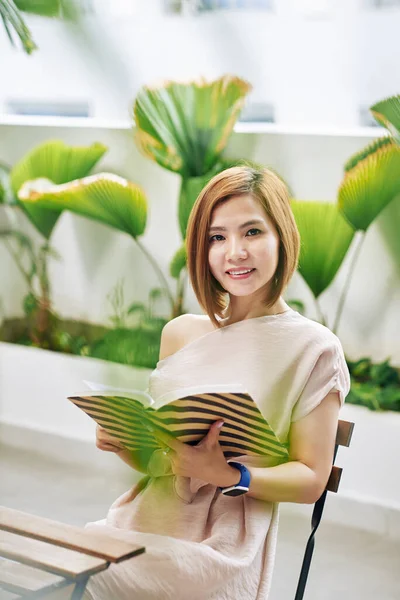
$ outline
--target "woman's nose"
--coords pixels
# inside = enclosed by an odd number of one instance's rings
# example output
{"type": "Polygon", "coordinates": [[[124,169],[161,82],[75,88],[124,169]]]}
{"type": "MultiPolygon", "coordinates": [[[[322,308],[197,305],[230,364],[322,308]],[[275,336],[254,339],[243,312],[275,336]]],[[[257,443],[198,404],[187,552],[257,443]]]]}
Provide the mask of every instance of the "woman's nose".
{"type": "Polygon", "coordinates": [[[247,252],[245,244],[241,241],[231,241],[228,245],[226,255],[227,259],[234,260],[238,258],[246,258],[247,256],[247,252]]]}

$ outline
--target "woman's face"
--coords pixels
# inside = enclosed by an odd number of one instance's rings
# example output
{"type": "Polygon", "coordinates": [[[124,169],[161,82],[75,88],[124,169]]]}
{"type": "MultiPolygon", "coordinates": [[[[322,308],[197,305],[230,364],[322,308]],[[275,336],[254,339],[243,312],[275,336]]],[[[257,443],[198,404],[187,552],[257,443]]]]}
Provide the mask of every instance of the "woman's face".
{"type": "Polygon", "coordinates": [[[251,195],[241,195],[233,197],[220,205],[213,211],[209,233],[209,266],[214,277],[228,293],[234,296],[245,296],[259,292],[264,298],[269,287],[278,264],[280,239],[275,226],[262,207],[251,195]],[[238,274],[250,270],[250,273],[238,274]]]}

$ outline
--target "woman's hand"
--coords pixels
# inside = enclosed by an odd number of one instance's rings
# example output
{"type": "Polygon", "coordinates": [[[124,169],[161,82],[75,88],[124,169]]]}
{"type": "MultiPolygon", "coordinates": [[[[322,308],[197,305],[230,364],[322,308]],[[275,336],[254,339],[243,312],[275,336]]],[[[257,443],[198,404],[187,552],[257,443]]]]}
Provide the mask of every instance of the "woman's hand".
{"type": "Polygon", "coordinates": [[[165,451],[170,459],[172,471],[176,475],[200,479],[218,487],[226,487],[237,484],[240,479],[240,474],[238,470],[228,464],[219,443],[219,436],[223,421],[216,421],[211,426],[207,434],[195,447],[184,443],[178,440],[173,436],[157,428],[153,423],[147,427],[162,445],[166,447],[165,451]]]}
{"type": "Polygon", "coordinates": [[[121,452],[124,448],[118,439],[109,434],[106,430],[99,425],[97,425],[96,430],[96,447],[101,450],[111,452],[117,453],[121,452]]]}

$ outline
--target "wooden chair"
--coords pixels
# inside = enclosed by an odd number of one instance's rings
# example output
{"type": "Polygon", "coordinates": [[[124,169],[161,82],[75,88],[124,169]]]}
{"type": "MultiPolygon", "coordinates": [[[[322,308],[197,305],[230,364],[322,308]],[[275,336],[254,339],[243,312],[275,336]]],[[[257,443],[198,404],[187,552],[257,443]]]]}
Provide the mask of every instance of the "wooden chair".
{"type": "Polygon", "coordinates": [[[0,558],[0,579],[0,600],[9,600],[20,598],[26,600],[34,600],[47,597],[51,593],[51,598],[71,598],[71,600],[80,600],[83,595],[90,576],[108,568],[111,563],[117,563],[137,556],[145,552],[144,548],[112,537],[90,532],[80,528],[32,515],[5,507],[0,507],[0,558]]]}
{"type": "Polygon", "coordinates": [[[342,420],[339,420],[335,444],[335,448],[333,458],[333,464],[330,476],[326,486],[325,490],[314,506],[311,523],[312,530],[307,543],[304,556],[295,597],[295,600],[302,600],[309,570],[315,542],[315,534],[320,523],[327,494],[328,491],[336,493],[338,490],[343,469],[334,465],[339,445],[349,447],[354,429],[354,423],[342,420]]]}

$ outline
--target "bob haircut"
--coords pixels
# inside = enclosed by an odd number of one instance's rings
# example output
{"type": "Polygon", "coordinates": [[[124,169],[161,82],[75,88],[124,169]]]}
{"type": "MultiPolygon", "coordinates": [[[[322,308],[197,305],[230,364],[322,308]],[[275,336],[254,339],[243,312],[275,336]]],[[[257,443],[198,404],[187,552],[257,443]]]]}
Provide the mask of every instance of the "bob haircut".
{"type": "Polygon", "coordinates": [[[214,209],[219,205],[238,195],[250,195],[259,202],[276,227],[280,239],[278,264],[265,301],[265,307],[272,307],[280,297],[290,280],[297,267],[300,248],[300,237],[290,205],[288,189],[284,183],[275,173],[268,169],[258,169],[248,166],[238,166],[224,170],[212,178],[200,193],[192,209],[188,223],[186,242],[189,275],[193,289],[200,306],[204,309],[215,326],[222,327],[217,318],[227,318],[223,313],[229,306],[226,291],[215,278],[211,272],[208,259],[209,249],[209,229],[214,209]]]}

